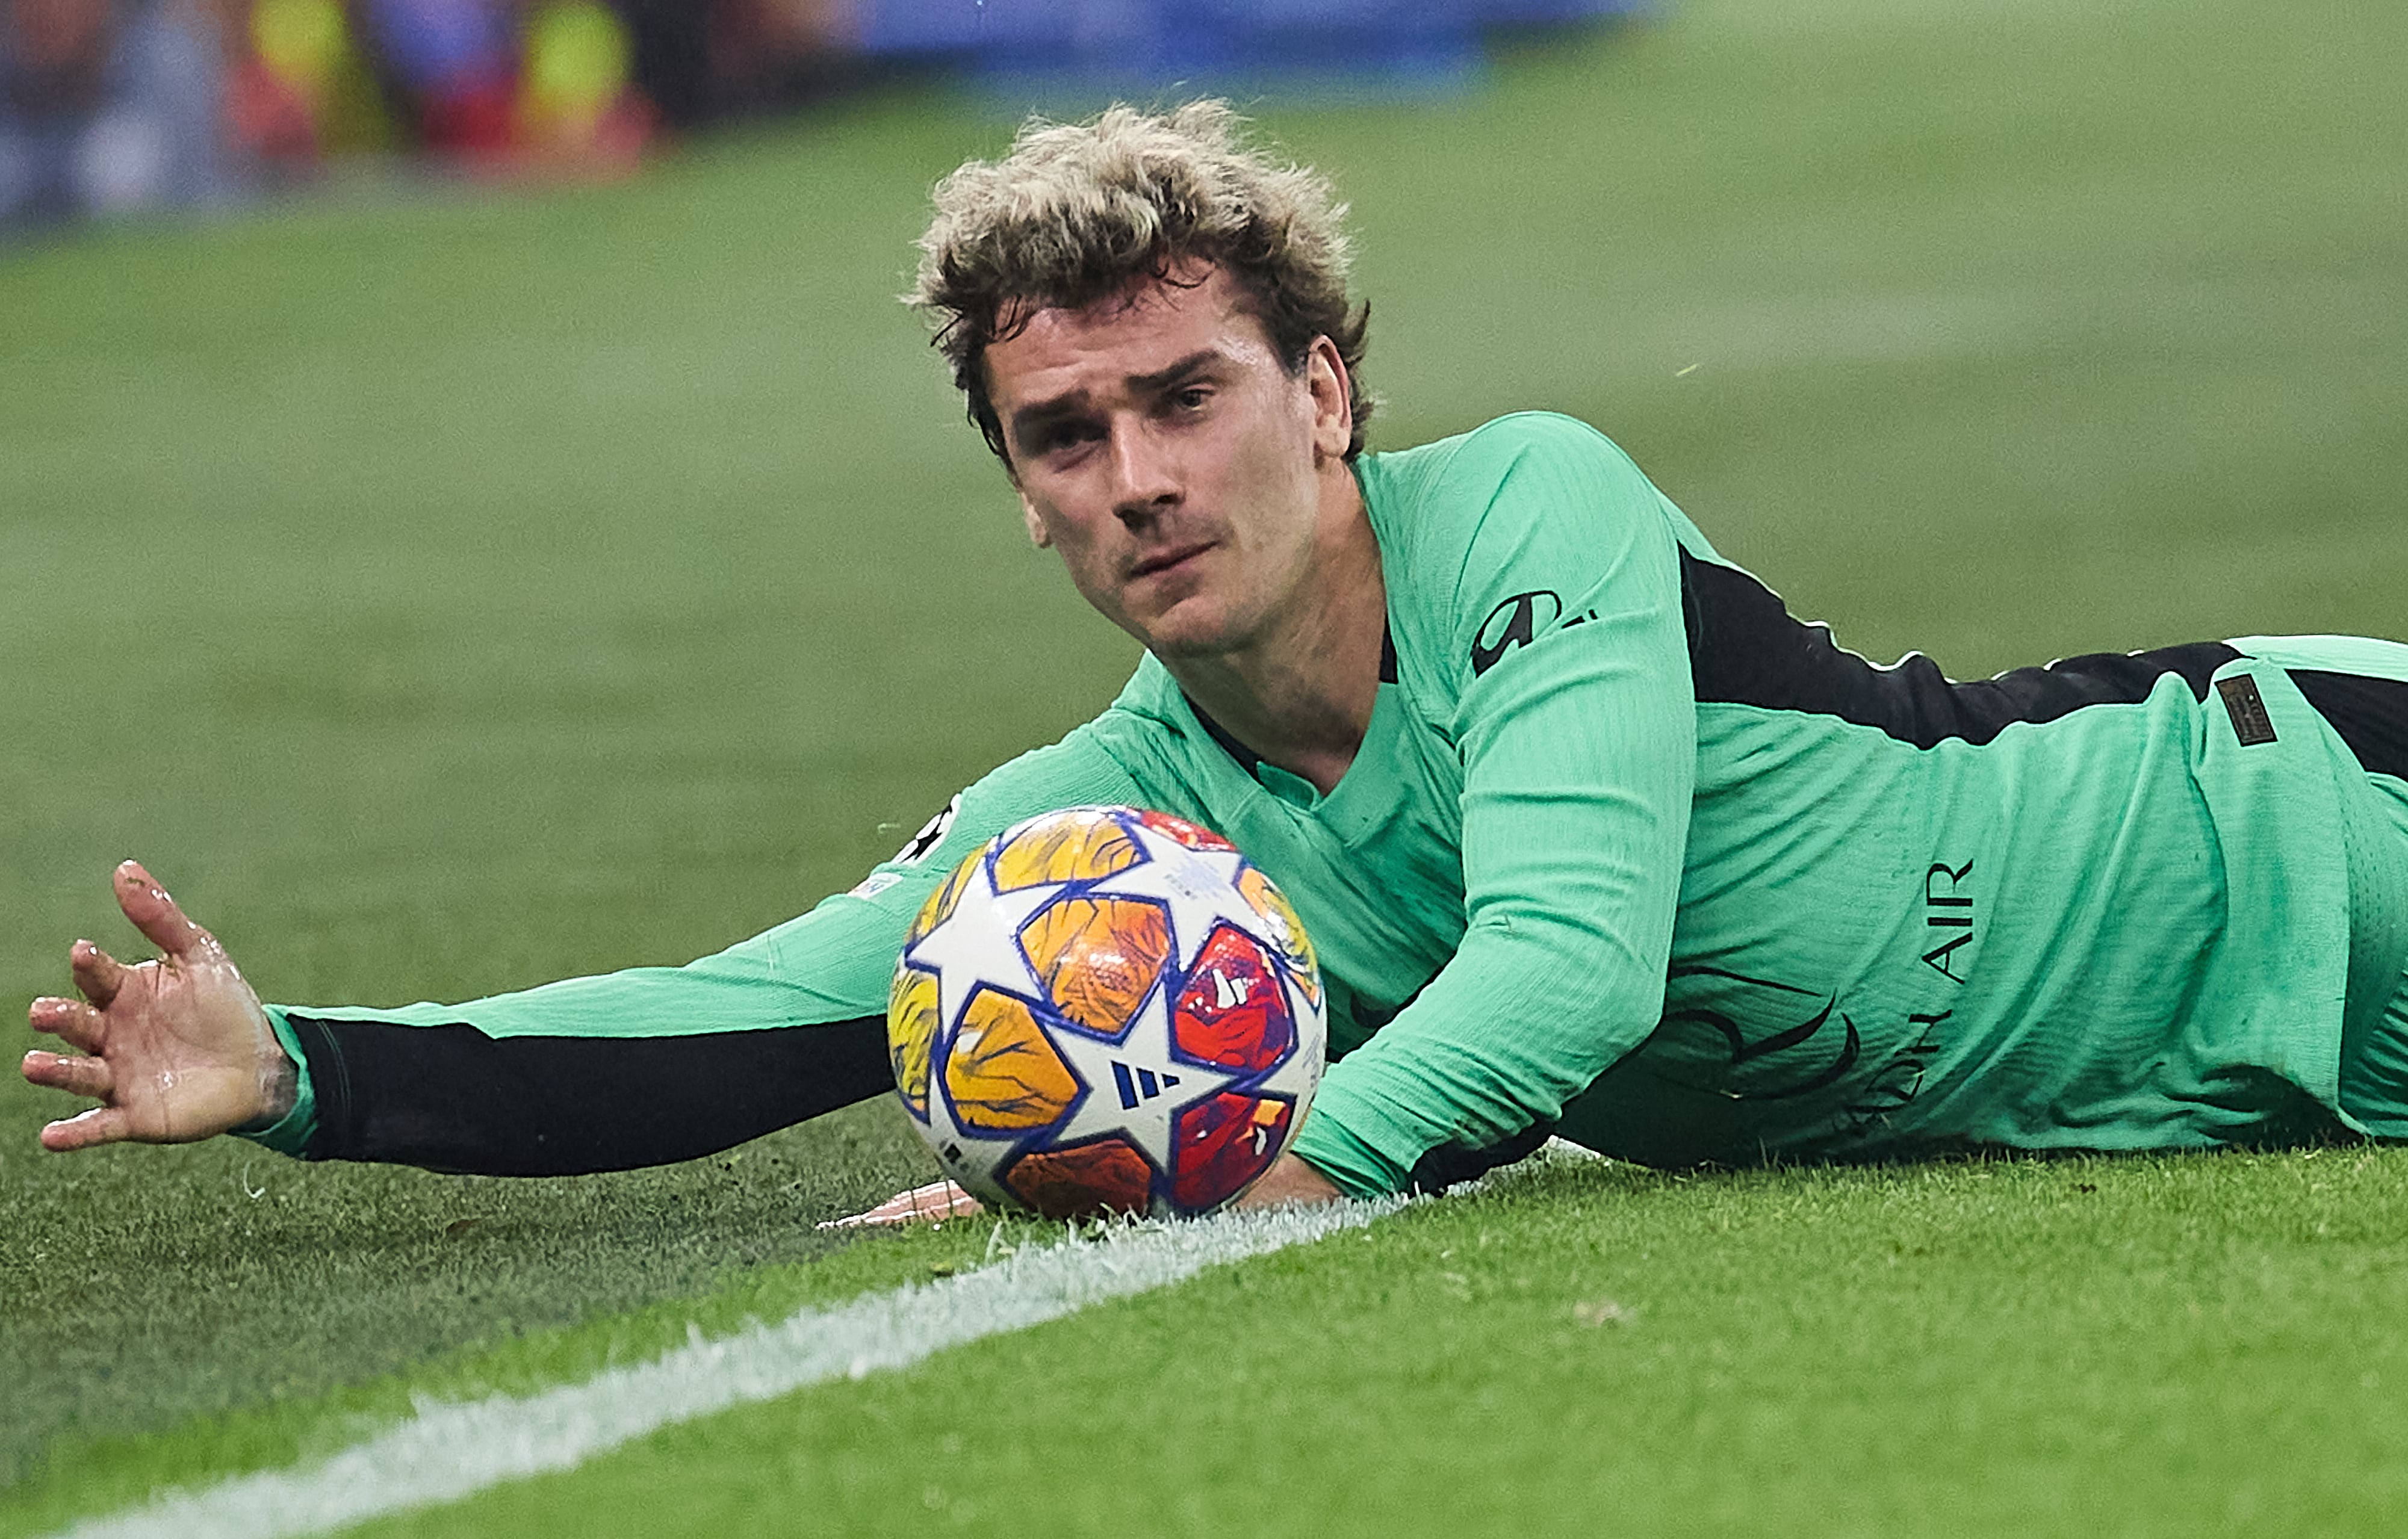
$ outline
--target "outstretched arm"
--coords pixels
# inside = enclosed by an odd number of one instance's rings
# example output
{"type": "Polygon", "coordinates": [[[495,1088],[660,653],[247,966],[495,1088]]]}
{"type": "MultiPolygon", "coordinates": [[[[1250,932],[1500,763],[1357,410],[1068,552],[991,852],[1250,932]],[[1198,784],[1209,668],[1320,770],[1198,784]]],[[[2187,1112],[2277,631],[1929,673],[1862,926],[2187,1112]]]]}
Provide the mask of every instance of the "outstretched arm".
{"type": "Polygon", "coordinates": [[[129,967],[87,940],[71,948],[71,968],[83,999],[44,998],[31,1007],[30,1022],[80,1051],[28,1053],[22,1070],[33,1083],[101,1099],[102,1105],[45,1128],[43,1146],[61,1152],[115,1142],[187,1142],[236,1131],[309,1157],[376,1160],[487,1174],[563,1174],[666,1162],[699,1156],[882,1091],[891,1085],[882,1019],[869,1006],[849,1008],[826,990],[848,986],[843,952],[867,953],[869,980],[853,980],[853,991],[872,990],[889,964],[876,953],[889,920],[855,904],[811,925],[803,919],[685,968],[641,968],[463,1005],[313,1012],[262,1005],[214,935],[191,921],[136,862],[117,870],[116,895],[128,917],[165,954],[129,967]],[[782,986],[779,941],[796,946],[796,929],[817,930],[817,989],[782,986]]]}
{"type": "Polygon", "coordinates": [[[33,1029],[60,1037],[75,1052],[29,1051],[22,1071],[31,1082],[101,1100],[100,1106],[45,1126],[39,1137],[44,1147],[61,1152],[117,1142],[172,1143],[194,1141],[246,1125],[265,1125],[290,1111],[297,1090],[297,1068],[280,1045],[262,1005],[216,938],[189,919],[140,864],[127,860],[114,873],[115,896],[129,920],[165,954],[156,960],[126,966],[90,940],[76,941],[69,958],[81,1000],[50,996],[35,1001],[28,1015],[33,1029]]]}
{"type": "Polygon", "coordinates": [[[78,1054],[29,1053],[22,1072],[35,1083],[103,1099],[103,1106],[46,1129],[45,1146],[62,1150],[122,1140],[189,1141],[233,1130],[305,1158],[380,1161],[480,1175],[556,1175],[666,1163],[705,1154],[892,1089],[883,1012],[896,950],[912,912],[953,862],[998,829],[1039,810],[1135,796],[1126,774],[1083,734],[1006,764],[964,793],[957,809],[854,890],[750,940],[681,967],[637,968],[456,1005],[422,1004],[392,1008],[263,1006],[213,938],[189,921],[137,865],[120,868],[117,891],[128,915],[167,955],[130,968],[79,941],[73,961],[83,1001],[46,998],[32,1008],[33,1026],[63,1036],[78,1054]]]}

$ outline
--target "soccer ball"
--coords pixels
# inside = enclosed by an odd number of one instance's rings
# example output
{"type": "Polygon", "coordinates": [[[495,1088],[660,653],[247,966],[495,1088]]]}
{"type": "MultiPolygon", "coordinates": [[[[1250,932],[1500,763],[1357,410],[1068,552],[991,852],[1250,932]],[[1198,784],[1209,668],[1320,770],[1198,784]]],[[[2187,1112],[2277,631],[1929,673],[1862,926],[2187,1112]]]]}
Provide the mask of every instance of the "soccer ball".
{"type": "Polygon", "coordinates": [[[1166,1216],[1207,1213],[1239,1197],[1288,1146],[1300,1127],[1325,1062],[1326,1001],[1312,948],[1296,914],[1270,880],[1218,834],[1161,812],[1107,805],[1048,813],[1010,828],[967,859],[927,901],[911,925],[894,976],[887,1021],[899,1098],[949,1176],[985,1203],[1060,1218],[1111,1211],[1166,1216]]]}

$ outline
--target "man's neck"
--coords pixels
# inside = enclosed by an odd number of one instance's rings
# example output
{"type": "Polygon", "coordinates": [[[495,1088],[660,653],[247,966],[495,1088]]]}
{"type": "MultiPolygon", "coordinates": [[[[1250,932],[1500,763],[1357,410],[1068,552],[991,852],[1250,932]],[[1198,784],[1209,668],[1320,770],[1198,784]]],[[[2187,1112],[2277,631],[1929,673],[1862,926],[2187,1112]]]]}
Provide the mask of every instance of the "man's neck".
{"type": "Polygon", "coordinates": [[[1385,594],[1378,545],[1350,467],[1329,484],[1310,589],[1271,631],[1239,651],[1162,660],[1195,706],[1265,761],[1299,777],[1326,794],[1335,788],[1361,747],[1376,703],[1386,621],[1385,594]]]}

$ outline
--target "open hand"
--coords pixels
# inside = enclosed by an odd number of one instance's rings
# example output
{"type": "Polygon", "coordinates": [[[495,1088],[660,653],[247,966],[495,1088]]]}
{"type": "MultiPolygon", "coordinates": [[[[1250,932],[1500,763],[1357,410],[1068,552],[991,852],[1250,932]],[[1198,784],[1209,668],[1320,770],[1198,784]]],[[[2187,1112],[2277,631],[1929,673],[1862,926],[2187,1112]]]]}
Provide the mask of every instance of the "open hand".
{"type": "Polygon", "coordinates": [[[33,1003],[28,1017],[35,1031],[58,1035],[77,1053],[28,1052],[22,1064],[24,1077],[36,1084],[100,1099],[101,1105],[44,1127],[39,1138],[44,1147],[61,1152],[117,1142],[171,1143],[194,1141],[284,1113],[293,1104],[298,1073],[284,1053],[255,994],[214,936],[189,919],[139,863],[128,860],[114,872],[115,894],[128,919],[165,955],[156,960],[125,966],[89,940],[78,940],[69,956],[80,1000],[47,996],[33,1003]]]}

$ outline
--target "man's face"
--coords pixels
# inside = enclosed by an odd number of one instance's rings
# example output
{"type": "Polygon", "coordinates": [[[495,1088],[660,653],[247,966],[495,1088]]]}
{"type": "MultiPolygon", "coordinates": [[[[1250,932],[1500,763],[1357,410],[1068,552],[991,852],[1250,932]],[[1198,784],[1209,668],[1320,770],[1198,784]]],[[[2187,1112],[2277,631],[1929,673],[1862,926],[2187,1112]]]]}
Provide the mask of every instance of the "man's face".
{"type": "Polygon", "coordinates": [[[1318,342],[1301,375],[1289,374],[1238,286],[1224,271],[1197,268],[1179,275],[1188,285],[1149,281],[1082,310],[1041,309],[1019,334],[986,349],[983,364],[1032,540],[1058,551],[1077,589],[1100,612],[1164,658],[1227,653],[1255,642],[1312,597],[1311,584],[1326,475],[1341,462],[1352,426],[1343,375],[1333,345],[1318,342]]]}

